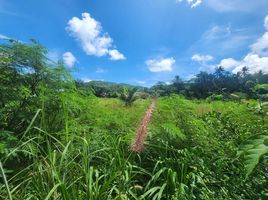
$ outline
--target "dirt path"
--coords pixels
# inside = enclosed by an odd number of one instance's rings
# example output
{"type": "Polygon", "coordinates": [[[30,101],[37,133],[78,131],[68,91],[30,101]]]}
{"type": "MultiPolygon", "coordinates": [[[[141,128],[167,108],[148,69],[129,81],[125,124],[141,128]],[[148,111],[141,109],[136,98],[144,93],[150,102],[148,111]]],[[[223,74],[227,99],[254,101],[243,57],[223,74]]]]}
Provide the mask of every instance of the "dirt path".
{"type": "Polygon", "coordinates": [[[153,100],[150,106],[146,112],[144,116],[143,120],[142,120],[140,125],[136,132],[136,134],[133,142],[131,146],[131,150],[134,152],[139,153],[144,149],[144,142],[146,138],[147,129],[152,117],[152,115],[155,109],[155,104],[156,100],[153,100]]]}

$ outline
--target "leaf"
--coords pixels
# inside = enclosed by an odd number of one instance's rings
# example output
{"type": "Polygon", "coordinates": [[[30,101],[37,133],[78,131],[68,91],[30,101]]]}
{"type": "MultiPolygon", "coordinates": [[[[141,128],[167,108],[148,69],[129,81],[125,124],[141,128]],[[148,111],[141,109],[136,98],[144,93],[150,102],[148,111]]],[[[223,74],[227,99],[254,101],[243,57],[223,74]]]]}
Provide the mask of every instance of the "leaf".
{"type": "Polygon", "coordinates": [[[10,191],[8,182],[6,178],[4,170],[1,161],[0,164],[0,169],[5,185],[5,186],[7,190],[9,200],[12,200],[12,196],[10,191]]]}
{"type": "Polygon", "coordinates": [[[161,126],[165,132],[171,136],[176,137],[177,137],[181,140],[185,140],[186,138],[186,137],[179,128],[175,125],[171,123],[166,123],[161,126]]]}
{"type": "Polygon", "coordinates": [[[267,138],[268,140],[268,135],[264,134],[257,134],[259,135],[255,135],[249,138],[243,143],[240,145],[239,150],[237,153],[238,156],[242,156],[240,155],[247,153],[245,152],[251,149],[258,144],[259,144],[263,143],[267,138]]]}
{"type": "Polygon", "coordinates": [[[61,184],[62,183],[59,183],[57,184],[52,188],[48,194],[45,199],[46,200],[50,199],[50,198],[54,192],[61,184]]]}
{"type": "Polygon", "coordinates": [[[248,139],[245,143],[241,145],[239,152],[238,150],[238,155],[241,156],[243,155],[244,157],[244,163],[247,174],[246,173],[247,178],[253,171],[258,164],[262,156],[268,153],[268,135],[258,135],[248,139]]]}
{"type": "Polygon", "coordinates": [[[263,155],[268,153],[268,147],[267,145],[263,143],[264,144],[259,144],[255,146],[246,153],[245,158],[245,165],[247,172],[247,176],[251,174],[254,169],[259,162],[260,159],[263,155]]]}

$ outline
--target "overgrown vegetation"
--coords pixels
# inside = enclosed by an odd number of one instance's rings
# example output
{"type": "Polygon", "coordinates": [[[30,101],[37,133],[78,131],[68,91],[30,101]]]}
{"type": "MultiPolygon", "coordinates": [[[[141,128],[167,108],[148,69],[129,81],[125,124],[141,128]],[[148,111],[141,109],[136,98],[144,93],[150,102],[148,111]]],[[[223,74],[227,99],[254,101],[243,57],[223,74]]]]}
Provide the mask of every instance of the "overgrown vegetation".
{"type": "Polygon", "coordinates": [[[151,88],[137,88],[132,86],[101,83],[85,83],[73,80],[69,72],[61,62],[54,63],[46,57],[47,50],[33,40],[29,45],[12,40],[3,42],[0,47],[0,199],[64,199],[69,200],[78,199],[175,199],[268,199],[268,166],[267,162],[268,142],[267,91],[268,78],[264,73],[251,74],[244,68],[242,72],[235,75],[218,68],[214,74],[202,72],[189,82],[185,82],[178,77],[169,85],[160,83],[151,88]],[[142,118],[151,101],[150,96],[155,96],[156,92],[160,96],[156,101],[156,108],[149,129],[144,151],[139,154],[130,151],[130,145],[142,118]]]}

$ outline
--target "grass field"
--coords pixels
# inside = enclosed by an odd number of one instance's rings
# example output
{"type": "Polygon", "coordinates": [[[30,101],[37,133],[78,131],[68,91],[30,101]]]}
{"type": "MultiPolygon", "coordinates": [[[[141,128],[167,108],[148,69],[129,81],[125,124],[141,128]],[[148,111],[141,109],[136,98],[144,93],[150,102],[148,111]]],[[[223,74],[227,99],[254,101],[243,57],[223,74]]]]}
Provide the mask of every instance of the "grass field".
{"type": "Polygon", "coordinates": [[[267,191],[267,166],[264,161],[259,164],[251,178],[245,179],[245,170],[241,160],[237,155],[239,145],[245,140],[254,134],[267,132],[267,119],[254,112],[257,102],[252,101],[239,103],[217,101],[210,103],[204,101],[188,100],[175,94],[171,96],[159,98],[156,103],[156,107],[149,129],[144,151],[139,154],[130,151],[130,146],[144,113],[150,104],[150,100],[137,100],[132,107],[126,107],[119,99],[77,98],[66,98],[64,110],[61,116],[63,128],[53,132],[48,131],[50,124],[45,124],[52,120],[45,109],[38,112],[16,147],[7,152],[4,162],[8,169],[1,176],[6,175],[8,182],[0,186],[0,198],[5,199],[87,199],[217,199],[256,199],[265,198],[267,191]]]}

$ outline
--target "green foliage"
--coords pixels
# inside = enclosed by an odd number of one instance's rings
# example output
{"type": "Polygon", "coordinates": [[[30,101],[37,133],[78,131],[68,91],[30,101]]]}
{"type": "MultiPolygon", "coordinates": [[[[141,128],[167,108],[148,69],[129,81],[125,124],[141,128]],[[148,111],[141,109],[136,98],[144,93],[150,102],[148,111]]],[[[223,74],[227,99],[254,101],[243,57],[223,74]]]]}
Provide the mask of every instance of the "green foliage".
{"type": "Polygon", "coordinates": [[[3,157],[4,157],[9,154],[12,150],[14,143],[18,143],[16,142],[18,141],[16,137],[12,135],[12,132],[4,131],[0,131],[0,156],[3,157]]]}
{"type": "Polygon", "coordinates": [[[136,93],[138,90],[138,88],[124,88],[124,89],[121,95],[120,94],[120,99],[124,102],[126,106],[131,106],[134,102],[135,101],[138,99],[138,95],[137,97],[136,93]]]}
{"type": "Polygon", "coordinates": [[[260,134],[252,137],[247,140],[242,144],[238,153],[239,156],[244,156],[244,161],[247,173],[247,176],[250,175],[255,168],[256,166],[259,162],[261,157],[266,154],[268,153],[268,134],[260,134]]]}
{"type": "Polygon", "coordinates": [[[268,84],[257,84],[253,89],[253,90],[256,94],[256,95],[260,100],[264,101],[268,101],[268,84]]]}
{"type": "Polygon", "coordinates": [[[267,100],[267,93],[268,75],[260,71],[260,72],[253,74],[249,74],[247,68],[245,67],[239,72],[235,74],[226,71],[221,67],[216,68],[214,73],[210,73],[203,71],[199,72],[195,77],[188,81],[181,80],[179,76],[175,76],[174,80],[169,85],[164,82],[159,82],[150,89],[152,93],[156,92],[160,96],[167,96],[173,93],[182,94],[190,99],[195,98],[200,98],[204,99],[219,95],[223,95],[223,100],[238,100],[233,94],[238,95],[240,99],[247,98],[258,98],[263,100],[267,100]]]}
{"type": "MultiPolygon", "coordinates": [[[[126,87],[128,91],[134,88],[133,86],[125,84],[119,84],[110,82],[100,81],[91,81],[87,83],[83,83],[82,81],[76,81],[76,84],[80,90],[81,89],[88,91],[93,92],[95,96],[99,97],[110,98],[115,98],[120,97],[120,96],[124,91],[126,87]]],[[[143,90],[145,88],[139,87],[135,87],[139,89],[139,90],[143,90]]]]}
{"type": "Polygon", "coordinates": [[[209,102],[215,101],[219,101],[224,100],[223,94],[222,96],[221,94],[219,95],[214,94],[210,96],[205,99],[209,102]]]}
{"type": "Polygon", "coordinates": [[[236,153],[241,143],[257,132],[263,132],[267,130],[262,124],[261,116],[254,114],[250,108],[255,106],[257,102],[250,102],[240,103],[216,101],[210,103],[189,101],[177,96],[171,96],[159,99],[157,103],[157,112],[154,117],[153,124],[151,128],[151,135],[148,141],[148,154],[152,156],[157,156],[163,159],[167,167],[179,166],[182,162],[187,169],[186,176],[192,174],[201,182],[193,189],[186,180],[183,183],[186,195],[190,194],[190,190],[194,191],[190,198],[194,196],[198,199],[247,199],[245,198],[254,199],[262,197],[268,191],[260,189],[267,183],[266,179],[268,174],[267,168],[256,169],[260,175],[251,180],[245,181],[245,174],[242,160],[236,159],[236,153]],[[183,141],[181,138],[168,137],[173,131],[167,131],[159,126],[159,124],[165,127],[167,123],[177,130],[179,129],[186,137],[183,141]],[[177,157],[175,152],[179,150],[189,152],[177,157]],[[189,156],[190,161],[184,161],[189,156]],[[216,182],[219,187],[214,187],[216,182]],[[177,160],[178,164],[174,164],[177,160]],[[248,190],[252,192],[244,192],[248,190]]]}
{"type": "Polygon", "coordinates": [[[254,88],[255,91],[261,90],[266,93],[268,92],[268,84],[257,84],[254,88]]]}
{"type": "Polygon", "coordinates": [[[165,123],[167,124],[163,124],[161,127],[164,135],[167,135],[174,138],[178,138],[182,140],[185,140],[186,137],[177,126],[171,123],[165,123]]]}
{"type": "Polygon", "coordinates": [[[0,129],[8,129],[18,134],[19,130],[23,130],[27,125],[30,119],[29,117],[40,107],[40,98],[44,98],[44,93],[48,96],[55,98],[51,101],[58,99],[64,88],[65,91],[72,88],[72,80],[70,75],[64,67],[62,63],[51,63],[46,57],[47,50],[36,42],[34,40],[29,44],[25,44],[18,42],[12,40],[9,44],[0,44],[1,57],[0,55],[1,71],[0,86],[0,129]]]}

